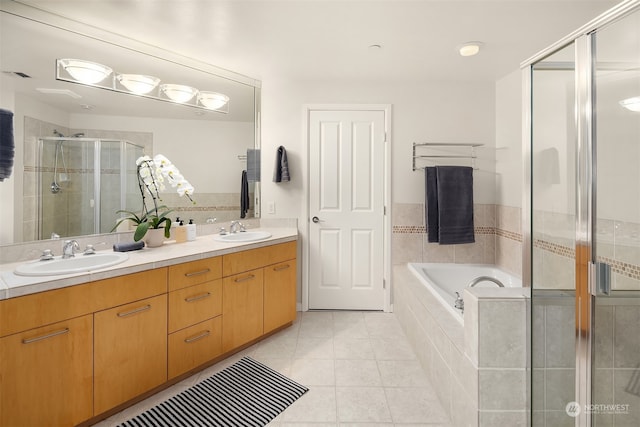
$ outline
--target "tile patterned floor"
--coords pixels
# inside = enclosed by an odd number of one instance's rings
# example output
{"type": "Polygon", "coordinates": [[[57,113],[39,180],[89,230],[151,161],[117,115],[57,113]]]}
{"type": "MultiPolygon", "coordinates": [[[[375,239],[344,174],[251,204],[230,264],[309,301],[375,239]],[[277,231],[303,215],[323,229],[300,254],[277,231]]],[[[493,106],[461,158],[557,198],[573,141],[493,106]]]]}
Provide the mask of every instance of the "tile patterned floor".
{"type": "Polygon", "coordinates": [[[338,426],[412,426],[451,427],[449,420],[393,314],[368,312],[300,312],[294,325],[251,347],[98,424],[98,427],[113,426],[136,415],[246,356],[250,356],[309,388],[307,393],[268,425],[278,427],[308,426],[313,427],[338,426]]]}

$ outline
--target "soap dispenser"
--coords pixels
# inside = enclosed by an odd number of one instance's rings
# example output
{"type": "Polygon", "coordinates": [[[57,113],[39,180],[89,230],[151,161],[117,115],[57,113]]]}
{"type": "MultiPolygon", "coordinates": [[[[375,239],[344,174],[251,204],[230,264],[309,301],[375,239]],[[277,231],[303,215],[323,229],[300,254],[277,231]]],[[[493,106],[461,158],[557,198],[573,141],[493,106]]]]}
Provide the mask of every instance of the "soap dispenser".
{"type": "Polygon", "coordinates": [[[186,237],[187,241],[195,241],[196,239],[196,226],[193,222],[193,219],[190,219],[188,224],[185,226],[186,230],[186,237]]]}
{"type": "Polygon", "coordinates": [[[176,243],[182,243],[187,241],[187,231],[182,220],[181,220],[178,225],[173,231],[175,234],[175,239],[176,243]]]}

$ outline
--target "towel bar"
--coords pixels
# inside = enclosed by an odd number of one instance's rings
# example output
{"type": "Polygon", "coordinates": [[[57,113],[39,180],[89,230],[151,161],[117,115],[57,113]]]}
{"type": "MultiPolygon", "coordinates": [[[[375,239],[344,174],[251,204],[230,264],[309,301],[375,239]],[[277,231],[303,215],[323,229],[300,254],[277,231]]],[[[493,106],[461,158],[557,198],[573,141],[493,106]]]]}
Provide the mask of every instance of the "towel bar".
{"type": "Polygon", "coordinates": [[[416,167],[416,159],[470,159],[472,168],[476,171],[475,160],[477,157],[475,151],[476,147],[481,147],[485,144],[471,143],[413,143],[412,148],[413,152],[412,161],[412,170],[414,171],[418,169],[424,169],[424,167],[416,167]],[[437,147],[444,148],[448,148],[452,147],[459,148],[470,148],[470,154],[468,155],[455,154],[449,155],[440,155],[418,154],[416,149],[419,147],[426,147],[433,148],[437,147]]]}

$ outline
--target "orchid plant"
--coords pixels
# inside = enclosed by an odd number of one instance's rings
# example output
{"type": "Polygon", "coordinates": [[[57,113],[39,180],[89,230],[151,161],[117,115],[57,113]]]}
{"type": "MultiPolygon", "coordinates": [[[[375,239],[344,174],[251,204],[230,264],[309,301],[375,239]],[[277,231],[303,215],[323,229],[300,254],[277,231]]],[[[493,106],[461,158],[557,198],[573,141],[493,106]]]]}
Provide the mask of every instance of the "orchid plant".
{"type": "Polygon", "coordinates": [[[164,237],[170,238],[171,219],[167,215],[173,211],[165,205],[158,205],[161,201],[160,192],[165,190],[165,180],[174,188],[181,197],[186,196],[194,205],[195,203],[191,196],[194,192],[194,187],[189,183],[175,166],[164,156],[159,154],[154,157],[144,156],[140,157],[136,160],[138,184],[142,198],[142,209],[139,215],[135,212],[123,210],[116,211],[128,215],[118,221],[112,231],[125,221],[130,221],[137,225],[134,234],[134,242],[142,239],[149,229],[158,229],[164,226],[164,237]],[[149,196],[154,206],[150,209],[147,205],[149,196]]]}

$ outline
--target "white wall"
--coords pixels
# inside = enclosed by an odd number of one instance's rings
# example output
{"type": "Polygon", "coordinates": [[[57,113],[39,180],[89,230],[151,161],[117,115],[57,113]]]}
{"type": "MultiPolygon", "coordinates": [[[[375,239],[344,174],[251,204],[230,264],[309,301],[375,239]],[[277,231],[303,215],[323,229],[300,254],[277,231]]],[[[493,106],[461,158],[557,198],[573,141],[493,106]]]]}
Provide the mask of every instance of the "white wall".
{"type": "Polygon", "coordinates": [[[305,189],[302,184],[302,176],[306,174],[305,161],[301,156],[306,141],[303,126],[303,104],[392,104],[391,150],[392,186],[392,203],[422,203],[424,199],[424,180],[422,172],[412,172],[412,142],[466,142],[483,143],[489,147],[478,154],[486,158],[478,163],[482,170],[476,173],[475,203],[494,203],[495,187],[493,169],[493,157],[495,118],[495,89],[492,83],[437,82],[413,84],[403,82],[380,84],[364,82],[285,81],[273,79],[264,79],[262,87],[262,167],[263,178],[262,189],[263,217],[294,217],[299,219],[302,229],[307,220],[301,217],[306,199],[305,189]],[[271,181],[274,166],[276,149],[282,144],[287,150],[292,182],[276,184],[271,181]],[[270,215],[265,207],[271,202],[275,202],[276,210],[275,215],[270,215]]]}
{"type": "Polygon", "coordinates": [[[500,79],[496,83],[496,106],[495,110],[496,126],[496,204],[513,207],[521,207],[522,200],[522,88],[521,71],[517,70],[500,79]]]}

